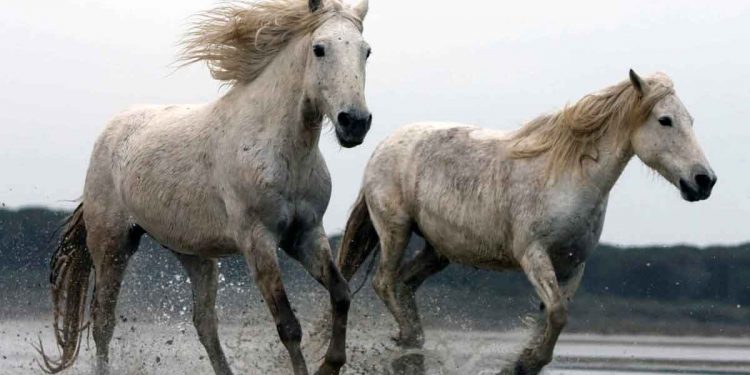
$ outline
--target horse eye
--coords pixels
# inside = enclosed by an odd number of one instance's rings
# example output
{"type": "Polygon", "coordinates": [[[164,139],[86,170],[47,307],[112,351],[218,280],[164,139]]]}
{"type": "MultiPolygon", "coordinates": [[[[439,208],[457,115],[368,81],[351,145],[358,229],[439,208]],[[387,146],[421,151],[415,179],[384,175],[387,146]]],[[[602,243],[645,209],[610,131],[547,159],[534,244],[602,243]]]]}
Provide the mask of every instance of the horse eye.
{"type": "Polygon", "coordinates": [[[325,48],[321,45],[315,45],[314,44],[313,49],[315,56],[320,57],[326,56],[325,55],[325,48]]]}
{"type": "Polygon", "coordinates": [[[371,48],[368,48],[366,55],[367,59],[368,58],[371,56],[372,52],[371,48]]]}
{"type": "Polygon", "coordinates": [[[659,123],[663,126],[668,126],[668,127],[673,125],[672,120],[670,117],[666,116],[663,116],[658,119],[659,123]]]}

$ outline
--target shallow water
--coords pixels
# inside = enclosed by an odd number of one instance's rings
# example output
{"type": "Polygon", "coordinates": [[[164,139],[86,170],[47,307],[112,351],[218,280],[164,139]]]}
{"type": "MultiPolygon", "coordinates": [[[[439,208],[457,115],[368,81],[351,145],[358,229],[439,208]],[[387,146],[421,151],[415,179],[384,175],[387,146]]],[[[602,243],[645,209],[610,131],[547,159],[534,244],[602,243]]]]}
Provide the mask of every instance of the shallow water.
{"type": "MultiPolygon", "coordinates": [[[[547,375],[656,374],[750,374],[750,338],[717,338],[638,336],[612,336],[571,334],[562,336],[555,352],[555,360],[546,371],[547,375]]],[[[182,322],[164,324],[119,322],[112,345],[113,374],[211,374],[211,367],[190,323],[182,322]]],[[[426,374],[478,374],[485,375],[497,373],[525,339],[523,332],[473,332],[428,330],[425,350],[418,353],[425,357],[426,374]]],[[[279,343],[273,325],[248,323],[244,324],[222,324],[221,333],[222,341],[233,369],[239,374],[287,374],[289,370],[285,351],[279,343]]],[[[49,322],[34,320],[0,320],[0,374],[40,374],[32,345],[41,337],[52,351],[49,322]]],[[[391,374],[395,363],[409,353],[401,352],[390,343],[388,330],[382,329],[364,329],[355,325],[351,330],[348,349],[349,361],[345,374],[391,374]]],[[[94,348],[93,340],[84,341],[77,365],[64,374],[90,374],[94,348]]],[[[310,367],[317,364],[324,351],[317,339],[306,337],[303,344],[310,367]]]]}

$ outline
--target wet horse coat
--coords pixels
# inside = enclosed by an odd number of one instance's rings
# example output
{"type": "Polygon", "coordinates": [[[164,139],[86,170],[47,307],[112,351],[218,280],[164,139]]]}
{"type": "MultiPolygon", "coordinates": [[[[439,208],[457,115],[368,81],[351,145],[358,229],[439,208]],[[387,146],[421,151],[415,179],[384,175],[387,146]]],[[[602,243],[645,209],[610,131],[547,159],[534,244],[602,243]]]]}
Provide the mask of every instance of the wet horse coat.
{"type": "Polygon", "coordinates": [[[423,281],[452,262],[496,270],[519,269],[525,273],[542,301],[546,316],[514,365],[504,371],[516,374],[538,373],[551,359],[556,340],[566,321],[568,303],[579,285],[587,258],[598,242],[602,230],[609,192],[632,157],[636,155],[680,189],[684,198],[691,201],[707,199],[716,180],[695,138],[692,128],[692,118],[674,93],[671,80],[662,74],[644,80],[631,71],[631,79],[589,96],[557,113],[541,116],[515,132],[502,132],[458,124],[423,123],[402,127],[378,146],[367,165],[360,195],[347,224],[338,261],[343,277],[350,279],[371,251],[380,245],[380,258],[373,282],[376,291],[396,319],[400,331],[397,341],[406,347],[420,347],[424,339],[414,294],[423,281]],[[411,232],[419,232],[426,239],[426,247],[413,258],[401,263],[411,232]]]}
{"type": "Polygon", "coordinates": [[[219,341],[215,308],[217,285],[217,257],[241,253],[246,259],[277,326],[280,338],[289,352],[295,375],[308,374],[300,346],[302,332],[284,290],[276,254],[279,247],[300,262],[330,293],[334,321],[330,345],[318,373],[337,374],[344,363],[349,289],[334,264],[322,222],[331,194],[331,179],[318,146],[324,116],[332,120],[341,146],[352,147],[362,143],[372,120],[364,99],[365,63],[370,49],[362,37],[362,22],[367,12],[367,0],[349,8],[337,1],[270,0],[252,3],[227,3],[201,16],[186,40],[185,61],[206,61],[214,77],[230,84],[232,89],[220,99],[206,105],[141,106],[113,117],[95,144],[85,184],[83,201],[70,221],[51,264],[57,341],[63,353],[59,361],[44,356],[47,371],[58,372],[72,365],[77,355],[90,270],[95,269],[95,292],[92,305],[93,335],[97,351],[97,373],[109,371],[109,345],[115,326],[115,305],[126,267],[144,232],[175,253],[190,276],[194,300],[194,323],[216,374],[232,373],[219,341]]]}

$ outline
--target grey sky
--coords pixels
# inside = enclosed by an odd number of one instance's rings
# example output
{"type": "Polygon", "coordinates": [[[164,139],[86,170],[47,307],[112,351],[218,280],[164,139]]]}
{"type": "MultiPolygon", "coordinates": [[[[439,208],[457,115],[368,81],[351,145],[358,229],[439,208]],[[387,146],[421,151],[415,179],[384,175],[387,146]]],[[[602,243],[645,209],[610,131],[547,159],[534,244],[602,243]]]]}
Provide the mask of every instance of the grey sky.
{"type": "MultiPolygon", "coordinates": [[[[684,203],[675,189],[634,159],[613,191],[602,240],[621,244],[672,243],[734,243],[750,239],[745,224],[750,214],[750,181],[746,149],[750,136],[747,120],[750,116],[750,2],[744,1],[502,1],[371,0],[365,34],[374,51],[368,69],[368,101],[376,119],[365,145],[353,150],[340,149],[329,131],[321,144],[334,180],[333,198],[324,222],[329,233],[341,230],[358,189],[364,165],[375,145],[400,125],[417,120],[448,120],[475,123],[489,128],[506,129],[627,77],[630,66],[645,74],[659,70],[668,73],[676,83],[677,92],[696,119],[697,136],[720,179],[711,200],[695,204],[684,203]]],[[[222,92],[202,65],[173,72],[169,67],[177,52],[175,45],[190,14],[214,5],[212,1],[3,0],[0,15],[0,166],[0,201],[11,207],[34,205],[73,207],[68,201],[80,197],[91,146],[109,116],[134,104],[198,102],[216,99],[222,92]]]]}

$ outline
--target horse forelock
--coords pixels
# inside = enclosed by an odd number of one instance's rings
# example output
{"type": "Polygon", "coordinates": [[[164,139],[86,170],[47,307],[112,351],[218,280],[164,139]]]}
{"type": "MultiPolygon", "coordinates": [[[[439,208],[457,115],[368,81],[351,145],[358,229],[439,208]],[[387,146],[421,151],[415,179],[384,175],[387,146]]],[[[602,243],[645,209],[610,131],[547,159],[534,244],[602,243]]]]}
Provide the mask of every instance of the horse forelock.
{"type": "Polygon", "coordinates": [[[664,74],[660,73],[647,78],[648,88],[647,95],[643,98],[628,80],[584,97],[574,104],[570,105],[555,113],[543,115],[532,120],[511,136],[509,146],[511,158],[530,158],[549,153],[546,171],[547,178],[554,178],[564,171],[580,171],[584,159],[598,161],[600,141],[604,136],[614,132],[616,146],[626,143],[634,130],[643,123],[657,103],[667,96],[674,93],[672,81],[664,74]]]}
{"type": "Polygon", "coordinates": [[[182,50],[179,62],[183,66],[202,61],[206,63],[213,78],[231,84],[251,82],[258,77],[278,53],[293,39],[313,32],[324,23],[335,16],[340,16],[351,21],[361,32],[363,28],[362,21],[338,0],[326,0],[316,12],[310,12],[308,0],[261,0],[256,2],[240,1],[224,3],[215,8],[195,15],[191,26],[181,42],[182,50]]]}

